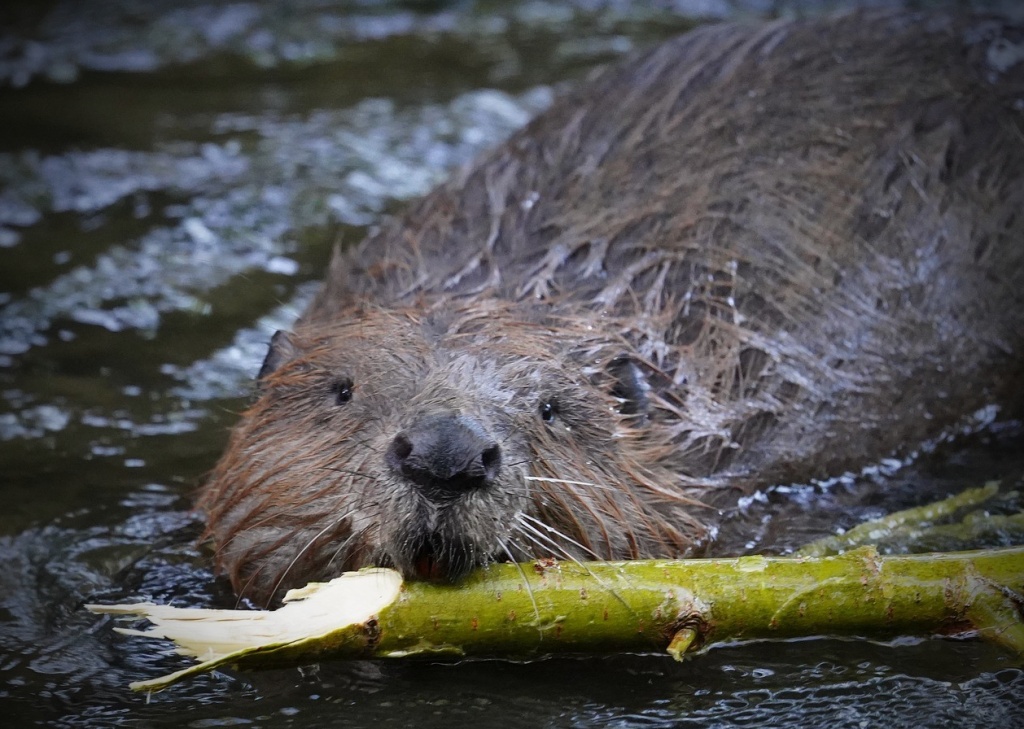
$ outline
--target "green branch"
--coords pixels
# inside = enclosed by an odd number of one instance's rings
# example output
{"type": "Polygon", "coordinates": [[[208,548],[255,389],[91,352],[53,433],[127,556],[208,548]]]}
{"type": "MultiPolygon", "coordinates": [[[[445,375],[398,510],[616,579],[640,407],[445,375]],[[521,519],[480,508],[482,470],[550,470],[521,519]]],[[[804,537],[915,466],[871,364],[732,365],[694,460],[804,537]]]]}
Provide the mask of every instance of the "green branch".
{"type": "Polygon", "coordinates": [[[961,545],[975,545],[993,533],[1020,532],[1024,513],[995,517],[985,514],[980,518],[966,519],[960,524],[936,525],[941,521],[950,519],[966,510],[991,502],[997,497],[1008,498],[1015,496],[1015,492],[999,495],[999,482],[993,481],[981,487],[966,490],[944,500],[897,512],[858,525],[842,534],[824,538],[808,544],[796,551],[795,556],[818,557],[840,553],[854,547],[870,545],[897,544],[904,548],[891,551],[922,551],[912,548],[933,539],[961,545]]]}
{"type": "Polygon", "coordinates": [[[169,676],[131,684],[137,690],[158,690],[180,679],[227,664],[255,668],[313,662],[328,658],[375,658],[448,655],[530,656],[563,652],[667,651],[678,659],[720,642],[820,635],[889,638],[902,635],[975,635],[998,642],[1024,657],[1024,548],[942,554],[886,556],[867,546],[833,558],[750,558],[577,564],[548,561],[523,565],[501,564],[479,570],[458,586],[406,582],[393,570],[366,570],[291,592],[279,611],[249,611],[178,609],[154,605],[88,606],[94,612],[145,617],[153,624],[149,630],[120,632],[176,640],[181,652],[197,657],[201,662],[169,676]]]}

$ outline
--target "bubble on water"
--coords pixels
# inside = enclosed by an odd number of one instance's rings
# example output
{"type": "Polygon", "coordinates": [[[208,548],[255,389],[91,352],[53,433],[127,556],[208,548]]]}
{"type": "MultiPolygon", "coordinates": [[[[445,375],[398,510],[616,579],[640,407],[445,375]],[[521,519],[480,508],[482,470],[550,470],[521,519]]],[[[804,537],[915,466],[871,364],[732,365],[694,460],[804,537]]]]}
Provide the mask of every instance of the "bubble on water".
{"type": "Polygon", "coordinates": [[[16,438],[39,438],[46,434],[61,431],[68,425],[71,416],[65,408],[52,404],[41,404],[25,408],[16,413],[0,413],[0,440],[10,440],[16,438]]]}
{"type": "Polygon", "coordinates": [[[265,270],[272,273],[290,276],[294,276],[299,270],[299,264],[295,260],[282,256],[276,256],[266,261],[265,270]]]}
{"type": "Polygon", "coordinates": [[[12,248],[20,242],[21,238],[20,234],[7,228],[0,227],[0,248],[12,248]]]}

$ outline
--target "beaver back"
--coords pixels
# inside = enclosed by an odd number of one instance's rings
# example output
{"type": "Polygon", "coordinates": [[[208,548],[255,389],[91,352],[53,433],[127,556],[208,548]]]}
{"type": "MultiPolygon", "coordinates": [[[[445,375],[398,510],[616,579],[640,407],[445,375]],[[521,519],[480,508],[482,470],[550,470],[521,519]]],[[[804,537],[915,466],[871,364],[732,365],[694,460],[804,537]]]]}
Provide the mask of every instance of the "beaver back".
{"type": "Polygon", "coordinates": [[[290,337],[273,346],[263,373],[264,396],[244,418],[202,498],[223,569],[258,595],[336,569],[383,561],[424,577],[502,558],[542,555],[624,557],[681,555],[702,538],[712,513],[692,501],[765,484],[830,476],[867,465],[962,427],[982,408],[1020,403],[1024,334],[1024,72],[1021,28],[999,19],[911,13],[859,13],[837,19],[704,27],[608,70],[560,101],[505,144],[332,261],[325,285],[290,337]],[[540,522],[556,536],[527,535],[540,522]]]}

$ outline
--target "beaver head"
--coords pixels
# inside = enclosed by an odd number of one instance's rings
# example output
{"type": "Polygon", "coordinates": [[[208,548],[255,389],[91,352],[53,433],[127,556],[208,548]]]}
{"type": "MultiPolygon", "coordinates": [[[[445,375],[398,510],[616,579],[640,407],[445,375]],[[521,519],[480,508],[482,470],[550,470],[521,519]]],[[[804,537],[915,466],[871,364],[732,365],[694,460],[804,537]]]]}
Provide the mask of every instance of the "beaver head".
{"type": "Polygon", "coordinates": [[[682,556],[703,536],[701,528],[677,506],[693,502],[676,487],[680,475],[663,464],[677,452],[668,429],[649,427],[665,406],[647,383],[656,374],[649,364],[627,355],[627,342],[578,312],[543,311],[478,300],[471,305],[399,308],[358,307],[341,316],[276,334],[259,377],[259,396],[238,427],[200,502],[218,550],[218,562],[240,594],[266,601],[287,587],[368,565],[391,565],[411,577],[455,581],[475,566],[494,561],[549,556],[573,558],[631,558],[673,551],[682,556]]]}

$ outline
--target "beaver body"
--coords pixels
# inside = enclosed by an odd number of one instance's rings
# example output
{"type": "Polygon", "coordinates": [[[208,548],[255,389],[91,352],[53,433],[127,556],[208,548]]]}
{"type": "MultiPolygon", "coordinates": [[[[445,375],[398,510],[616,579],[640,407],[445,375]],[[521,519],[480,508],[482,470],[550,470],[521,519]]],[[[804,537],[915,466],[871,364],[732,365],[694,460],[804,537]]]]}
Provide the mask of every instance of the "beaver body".
{"type": "Polygon", "coordinates": [[[411,576],[452,580],[488,561],[544,556],[610,559],[690,555],[703,546],[718,503],[757,486],[827,477],[863,467],[957,428],[979,408],[1020,403],[1024,334],[1024,70],[1021,29],[1000,20],[912,14],[860,14],[838,19],[704,27],[606,71],[563,99],[493,153],[332,262],[325,286],[291,333],[276,334],[260,376],[260,398],[243,417],[200,500],[222,569],[240,593],[265,602],[285,588],[369,564],[393,565],[411,576]]]}

